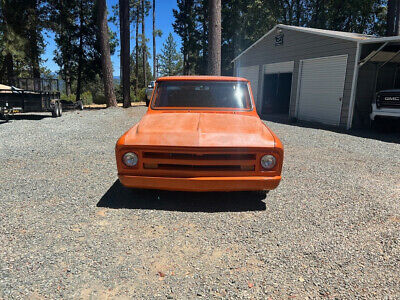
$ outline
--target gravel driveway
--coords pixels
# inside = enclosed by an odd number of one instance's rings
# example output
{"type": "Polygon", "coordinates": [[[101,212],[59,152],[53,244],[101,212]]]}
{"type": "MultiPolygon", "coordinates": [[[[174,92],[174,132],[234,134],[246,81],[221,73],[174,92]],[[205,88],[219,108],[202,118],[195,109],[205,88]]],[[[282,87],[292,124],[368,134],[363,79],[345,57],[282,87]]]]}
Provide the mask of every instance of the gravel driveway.
{"type": "Polygon", "coordinates": [[[214,298],[301,299],[306,298],[400,298],[400,138],[395,136],[387,142],[324,130],[268,122],[270,126],[282,140],[285,146],[284,178],[278,189],[269,193],[265,199],[250,193],[220,193],[204,194],[125,190],[118,184],[114,156],[114,146],[117,138],[145,113],[145,106],[128,109],[91,110],[80,112],[66,112],[62,118],[52,119],[45,115],[21,117],[0,127],[0,298],[115,298],[120,297],[173,299],[214,298]]]}

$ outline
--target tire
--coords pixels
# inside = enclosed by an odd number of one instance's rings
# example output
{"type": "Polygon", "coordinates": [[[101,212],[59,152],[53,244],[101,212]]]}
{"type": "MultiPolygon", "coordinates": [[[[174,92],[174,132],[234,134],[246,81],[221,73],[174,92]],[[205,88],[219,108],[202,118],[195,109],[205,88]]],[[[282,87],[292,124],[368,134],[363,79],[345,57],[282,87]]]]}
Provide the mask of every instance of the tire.
{"type": "Polygon", "coordinates": [[[84,108],[83,101],[79,100],[77,104],[77,108],[80,110],[83,110],[84,108]]]}
{"type": "Polygon", "coordinates": [[[54,118],[58,117],[59,110],[58,106],[58,102],[55,102],[54,105],[52,112],[52,117],[54,118]]]}
{"type": "Polygon", "coordinates": [[[8,122],[9,120],[9,115],[7,114],[0,114],[0,119],[5,120],[3,121],[8,122]]]}
{"type": "Polygon", "coordinates": [[[58,113],[59,111],[58,116],[59,117],[63,116],[62,115],[63,110],[62,105],[62,103],[60,102],[58,102],[58,106],[59,108],[58,113]]]}

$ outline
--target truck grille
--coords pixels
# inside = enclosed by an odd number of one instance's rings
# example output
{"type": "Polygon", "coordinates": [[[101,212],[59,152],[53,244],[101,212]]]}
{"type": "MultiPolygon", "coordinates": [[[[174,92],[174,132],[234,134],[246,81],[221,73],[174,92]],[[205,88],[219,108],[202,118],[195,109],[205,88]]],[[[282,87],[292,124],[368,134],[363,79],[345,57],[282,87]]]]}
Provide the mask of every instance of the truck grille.
{"type": "Polygon", "coordinates": [[[382,92],[377,95],[376,104],[378,108],[384,107],[391,108],[400,108],[400,91],[398,92],[382,92]]]}
{"type": "Polygon", "coordinates": [[[153,151],[143,151],[142,154],[143,170],[150,170],[181,171],[186,173],[191,171],[208,173],[211,172],[229,171],[234,173],[237,172],[244,172],[255,171],[256,161],[256,153],[219,153],[175,152],[153,151]]]}

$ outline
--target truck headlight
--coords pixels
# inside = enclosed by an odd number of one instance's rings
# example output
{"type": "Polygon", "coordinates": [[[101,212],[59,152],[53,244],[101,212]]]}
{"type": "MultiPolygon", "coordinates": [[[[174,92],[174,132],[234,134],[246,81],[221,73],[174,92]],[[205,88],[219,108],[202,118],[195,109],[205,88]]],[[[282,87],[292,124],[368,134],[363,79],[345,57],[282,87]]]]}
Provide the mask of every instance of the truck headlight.
{"type": "Polygon", "coordinates": [[[261,166],[265,169],[270,170],[274,168],[276,164],[276,158],[272,155],[263,155],[261,159],[261,166]]]}
{"type": "Polygon", "coordinates": [[[131,167],[133,167],[137,165],[138,161],[138,157],[136,153],[130,152],[128,152],[123,155],[123,162],[126,166],[131,167]]]}

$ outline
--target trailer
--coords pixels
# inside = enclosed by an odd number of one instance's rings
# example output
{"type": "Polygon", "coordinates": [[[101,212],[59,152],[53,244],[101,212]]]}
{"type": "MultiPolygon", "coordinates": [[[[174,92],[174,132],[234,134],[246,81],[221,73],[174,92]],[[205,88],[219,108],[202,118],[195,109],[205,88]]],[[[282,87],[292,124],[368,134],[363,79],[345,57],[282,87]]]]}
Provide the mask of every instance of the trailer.
{"type": "Polygon", "coordinates": [[[8,120],[9,116],[16,113],[27,112],[51,112],[53,117],[59,117],[62,115],[63,107],[60,100],[59,83],[57,79],[41,79],[19,78],[15,80],[15,85],[10,86],[0,85],[0,117],[3,119],[8,120]]]}

